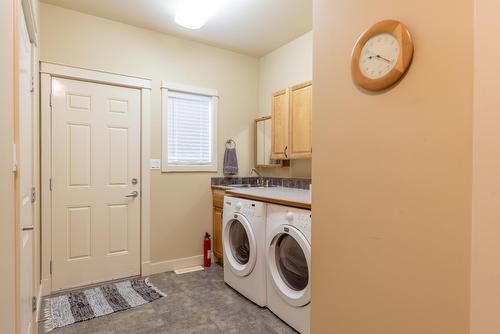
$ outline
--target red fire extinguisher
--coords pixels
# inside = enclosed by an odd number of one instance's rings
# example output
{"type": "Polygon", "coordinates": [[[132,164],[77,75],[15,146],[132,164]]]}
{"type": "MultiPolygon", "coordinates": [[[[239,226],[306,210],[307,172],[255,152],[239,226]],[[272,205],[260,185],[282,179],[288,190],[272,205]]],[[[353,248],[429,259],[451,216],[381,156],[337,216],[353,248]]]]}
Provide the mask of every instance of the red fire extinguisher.
{"type": "Polygon", "coordinates": [[[204,243],[204,267],[210,267],[211,265],[210,251],[211,249],[211,237],[209,233],[207,233],[205,234],[204,243]]]}

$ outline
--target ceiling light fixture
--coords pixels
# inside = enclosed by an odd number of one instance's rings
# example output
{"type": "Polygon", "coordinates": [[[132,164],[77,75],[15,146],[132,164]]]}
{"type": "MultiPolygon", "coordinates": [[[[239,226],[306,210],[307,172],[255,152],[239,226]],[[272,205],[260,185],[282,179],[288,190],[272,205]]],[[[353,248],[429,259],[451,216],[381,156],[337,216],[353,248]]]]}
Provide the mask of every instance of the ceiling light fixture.
{"type": "Polygon", "coordinates": [[[219,10],[226,0],[185,0],[181,7],[180,11],[176,15],[174,19],[176,23],[186,28],[193,29],[199,29],[219,10]]]}

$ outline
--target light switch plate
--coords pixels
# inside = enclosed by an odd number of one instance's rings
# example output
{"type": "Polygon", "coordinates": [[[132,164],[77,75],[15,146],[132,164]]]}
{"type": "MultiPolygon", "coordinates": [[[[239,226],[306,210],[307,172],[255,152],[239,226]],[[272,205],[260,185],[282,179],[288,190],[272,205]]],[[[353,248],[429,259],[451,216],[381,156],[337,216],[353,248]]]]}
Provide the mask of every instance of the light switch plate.
{"type": "Polygon", "coordinates": [[[153,170],[160,170],[161,168],[161,163],[160,159],[151,159],[150,162],[150,169],[153,170]]]}

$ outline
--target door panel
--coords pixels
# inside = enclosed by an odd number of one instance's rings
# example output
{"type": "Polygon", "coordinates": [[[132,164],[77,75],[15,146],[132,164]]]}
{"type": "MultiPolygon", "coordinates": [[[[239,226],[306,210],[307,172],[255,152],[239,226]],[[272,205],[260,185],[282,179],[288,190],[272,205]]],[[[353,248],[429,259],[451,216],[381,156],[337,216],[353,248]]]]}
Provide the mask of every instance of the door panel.
{"type": "Polygon", "coordinates": [[[52,78],[52,85],[52,232],[52,289],[57,290],[140,274],[140,182],[132,184],[133,177],[140,181],[140,90],[66,79],[52,78]],[[134,191],[138,192],[138,197],[126,197],[134,191]]]}
{"type": "Polygon", "coordinates": [[[109,169],[108,171],[109,185],[122,185],[126,186],[128,182],[128,163],[127,165],[128,157],[128,129],[120,128],[108,128],[109,148],[108,154],[109,160],[109,169]]]}
{"type": "Polygon", "coordinates": [[[21,324],[21,334],[32,333],[33,315],[32,307],[34,262],[33,251],[34,206],[32,196],[34,168],[34,122],[33,101],[31,89],[32,77],[32,48],[22,10],[19,15],[20,19],[19,68],[19,140],[18,144],[19,148],[19,194],[21,231],[20,254],[20,286],[21,308],[20,312],[21,324]]]}
{"type": "Polygon", "coordinates": [[[305,289],[309,283],[309,270],[306,256],[299,243],[291,236],[287,234],[282,234],[276,242],[276,252],[275,254],[278,271],[284,283],[291,289],[297,291],[301,291],[305,289]]]}
{"type": "Polygon", "coordinates": [[[68,134],[67,133],[68,142],[68,181],[69,181],[68,186],[73,187],[86,187],[90,186],[91,168],[91,127],[87,124],[67,124],[68,134]]]}
{"type": "Polygon", "coordinates": [[[213,207],[213,245],[214,243],[213,250],[214,254],[219,261],[223,263],[223,256],[222,233],[223,210],[217,207],[213,207]]]}
{"type": "Polygon", "coordinates": [[[224,264],[228,266],[232,270],[235,275],[242,277],[249,275],[255,267],[257,256],[257,242],[251,226],[248,220],[242,215],[237,213],[234,214],[234,218],[224,224],[223,229],[223,241],[224,255],[225,259],[224,264]]]}
{"type": "Polygon", "coordinates": [[[272,109],[272,159],[287,159],[289,140],[289,112],[288,108],[289,104],[289,95],[288,90],[282,90],[273,94],[272,109]]]}
{"type": "Polygon", "coordinates": [[[128,103],[127,101],[123,101],[111,99],[109,101],[109,111],[111,112],[125,114],[128,112],[128,103]]]}
{"type": "Polygon", "coordinates": [[[310,302],[310,292],[311,254],[311,245],[303,233],[294,226],[285,224],[278,226],[269,233],[271,241],[268,250],[268,271],[271,277],[271,283],[275,290],[285,302],[294,307],[302,307],[310,302]]]}
{"type": "Polygon", "coordinates": [[[76,95],[72,94],[68,94],[66,99],[67,103],[67,110],[80,111],[90,111],[91,105],[91,97],[89,96],[76,95]]]}
{"type": "Polygon", "coordinates": [[[126,252],[128,251],[128,235],[129,231],[128,216],[128,209],[126,204],[121,204],[117,205],[108,205],[108,218],[107,222],[108,226],[108,237],[109,243],[108,250],[108,254],[114,254],[126,252]]]}
{"type": "Polygon", "coordinates": [[[312,82],[302,84],[292,87],[291,92],[290,139],[291,137],[290,150],[290,156],[292,159],[299,158],[311,158],[312,154],[312,82]]]}
{"type": "Polygon", "coordinates": [[[249,238],[245,229],[241,222],[235,220],[231,225],[229,229],[229,250],[234,258],[238,263],[242,265],[246,265],[249,261],[250,257],[250,243],[249,238]]]}
{"type": "Polygon", "coordinates": [[[85,207],[80,207],[68,208],[67,219],[68,241],[68,260],[74,260],[88,258],[91,256],[91,228],[92,224],[91,219],[91,207],[87,206],[85,207]]]}

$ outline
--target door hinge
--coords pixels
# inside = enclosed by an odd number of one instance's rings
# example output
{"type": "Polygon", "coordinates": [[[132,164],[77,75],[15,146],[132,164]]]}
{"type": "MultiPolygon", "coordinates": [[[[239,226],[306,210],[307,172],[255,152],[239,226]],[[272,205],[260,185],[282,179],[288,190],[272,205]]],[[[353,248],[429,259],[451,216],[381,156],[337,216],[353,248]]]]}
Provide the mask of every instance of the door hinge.
{"type": "Polygon", "coordinates": [[[34,203],[36,202],[36,189],[37,188],[33,187],[31,189],[31,202],[34,203]]]}
{"type": "Polygon", "coordinates": [[[34,76],[32,76],[31,81],[31,92],[32,94],[35,90],[35,80],[34,76]]]}
{"type": "Polygon", "coordinates": [[[37,298],[38,297],[34,296],[32,298],[32,312],[35,312],[37,309],[37,298]]]}
{"type": "Polygon", "coordinates": [[[50,178],[49,181],[49,190],[52,191],[53,187],[52,182],[52,178],[50,178]]]}
{"type": "Polygon", "coordinates": [[[52,104],[52,94],[50,94],[49,99],[49,105],[51,109],[53,105],[52,104]]]}
{"type": "Polygon", "coordinates": [[[52,259],[49,264],[49,268],[50,266],[49,271],[52,276],[53,268],[52,259]]]}

